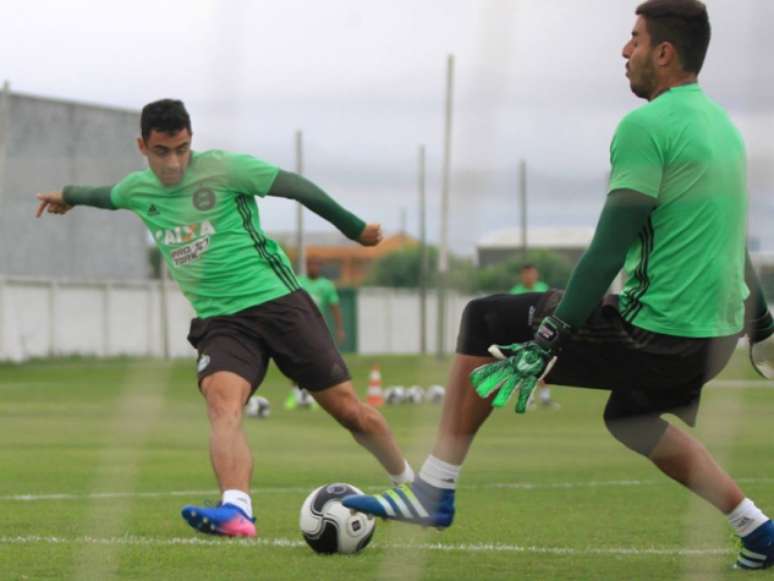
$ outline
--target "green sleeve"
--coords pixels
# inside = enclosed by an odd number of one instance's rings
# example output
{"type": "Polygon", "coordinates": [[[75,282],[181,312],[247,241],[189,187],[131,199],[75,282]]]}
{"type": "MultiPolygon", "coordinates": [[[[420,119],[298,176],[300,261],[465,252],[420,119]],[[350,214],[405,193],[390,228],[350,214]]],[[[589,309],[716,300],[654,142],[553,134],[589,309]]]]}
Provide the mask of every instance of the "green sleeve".
{"type": "Polygon", "coordinates": [[[745,302],[745,306],[746,332],[754,342],[763,340],[774,334],[774,322],[767,303],[766,298],[754,267],[747,252],[745,267],[745,282],[750,292],[748,297],[745,302]]]}
{"type": "Polygon", "coordinates": [[[280,171],[267,195],[294,199],[335,226],[348,238],[355,240],[359,237],[366,225],[364,221],[342,207],[316,185],[299,175],[290,172],[280,171]]]}
{"type": "Polygon", "coordinates": [[[338,305],[340,301],[338,293],[335,284],[329,280],[328,282],[327,303],[330,305],[338,305]]]}
{"type": "Polygon", "coordinates": [[[231,185],[240,193],[264,197],[268,194],[279,171],[278,167],[249,155],[228,153],[222,152],[226,157],[226,164],[231,185]]]}
{"type": "Polygon", "coordinates": [[[63,198],[65,203],[72,206],[81,205],[112,210],[118,209],[110,196],[114,186],[101,186],[97,187],[91,186],[80,186],[68,185],[63,188],[63,198]]]}
{"type": "Polygon", "coordinates": [[[628,250],[647,223],[648,217],[657,204],[656,200],[647,195],[632,190],[618,190],[610,193],[602,212],[591,244],[578,263],[573,272],[562,300],[556,311],[556,317],[576,328],[583,325],[606,292],[614,279],[623,266],[628,250]]]}
{"type": "Polygon", "coordinates": [[[659,196],[665,163],[663,151],[654,128],[638,119],[638,112],[634,111],[623,119],[617,129],[610,147],[610,158],[611,168],[609,192],[620,190],[630,190],[655,198],[659,196]]]}

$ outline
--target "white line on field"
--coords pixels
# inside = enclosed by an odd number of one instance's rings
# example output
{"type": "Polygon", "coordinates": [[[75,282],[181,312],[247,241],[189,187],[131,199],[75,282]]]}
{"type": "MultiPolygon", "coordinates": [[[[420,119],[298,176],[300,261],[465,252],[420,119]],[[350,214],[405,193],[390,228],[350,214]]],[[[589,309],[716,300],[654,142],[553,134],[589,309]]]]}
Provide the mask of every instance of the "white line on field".
{"type": "Polygon", "coordinates": [[[738,389],[761,388],[774,388],[774,382],[769,380],[761,379],[759,380],[715,380],[708,383],[707,387],[715,388],[738,389]]]}
{"type": "MultiPolygon", "coordinates": [[[[101,492],[78,494],[68,493],[34,494],[21,494],[0,496],[0,502],[24,502],[70,500],[93,500],[123,498],[198,497],[217,496],[219,491],[212,489],[210,490],[188,490],[144,492],[101,492]]],[[[672,485],[671,481],[665,480],[621,480],[599,481],[590,480],[574,482],[516,482],[490,483],[475,485],[463,485],[458,488],[465,490],[498,489],[535,490],[631,487],[672,485]]],[[[274,487],[253,488],[252,495],[291,493],[308,493],[310,487],[286,487],[278,486],[274,487]]],[[[774,483],[774,478],[767,478],[737,478],[736,481],[741,484],[769,484],[774,483]]],[[[385,486],[365,486],[364,489],[375,492],[383,490],[385,486]]]]}
{"type": "MultiPolygon", "coordinates": [[[[629,556],[700,556],[729,554],[734,552],[729,548],[706,548],[702,549],[614,547],[604,548],[595,547],[583,548],[527,546],[494,543],[452,544],[435,543],[413,544],[373,543],[373,547],[379,549],[396,550],[459,552],[480,553],[484,552],[525,553],[547,554],[569,556],[598,555],[629,556]]],[[[195,537],[177,538],[162,538],[127,536],[106,538],[84,537],[67,538],[63,537],[29,536],[1,536],[0,545],[55,544],[124,545],[157,547],[162,546],[220,546],[299,548],[307,546],[303,541],[284,538],[234,539],[208,539],[195,537]]]]}

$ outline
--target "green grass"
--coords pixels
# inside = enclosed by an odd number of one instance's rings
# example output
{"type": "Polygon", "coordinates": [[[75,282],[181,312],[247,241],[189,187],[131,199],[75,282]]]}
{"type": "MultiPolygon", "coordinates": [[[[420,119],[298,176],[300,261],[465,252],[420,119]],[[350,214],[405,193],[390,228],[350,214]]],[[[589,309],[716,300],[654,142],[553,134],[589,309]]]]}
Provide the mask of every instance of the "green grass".
{"type": "MultiPolygon", "coordinates": [[[[495,413],[479,435],[464,470],[455,525],[446,532],[416,530],[404,525],[378,523],[374,544],[358,556],[321,558],[302,546],[271,546],[272,539],[301,540],[297,527],[298,509],[307,492],[325,482],[344,481],[374,489],[387,485],[379,466],[322,412],[281,410],[288,383],[273,369],[261,391],[274,404],[270,419],[246,423],[256,463],[254,499],[262,541],[244,542],[196,536],[178,516],[183,503],[217,499],[207,453],[208,428],[203,403],[195,387],[193,362],[64,360],[0,366],[0,523],[0,579],[443,579],[736,579],[740,574],[729,571],[732,554],[683,555],[678,550],[733,549],[734,543],[722,517],[656,472],[647,462],[627,451],[607,434],[601,420],[606,393],[554,387],[561,411],[535,411],[521,417],[505,410],[495,413]],[[67,494],[72,497],[24,501],[9,497],[21,495],[67,494]],[[100,498],[98,492],[126,492],[127,496],[100,498]],[[488,544],[506,545],[497,550],[473,550],[488,544]],[[180,539],[204,540],[208,544],[181,544],[180,539]]],[[[743,480],[746,492],[761,506],[774,512],[774,456],[771,452],[771,413],[774,391],[760,386],[712,388],[705,392],[698,433],[731,472],[743,480]]],[[[418,468],[431,445],[440,411],[438,406],[387,407],[384,412],[411,462],[418,468]]],[[[445,384],[448,363],[413,357],[379,357],[386,384],[445,384]]],[[[351,371],[363,393],[371,358],[350,358],[351,371]]],[[[724,375],[724,379],[755,379],[740,356],[724,375]]]]}

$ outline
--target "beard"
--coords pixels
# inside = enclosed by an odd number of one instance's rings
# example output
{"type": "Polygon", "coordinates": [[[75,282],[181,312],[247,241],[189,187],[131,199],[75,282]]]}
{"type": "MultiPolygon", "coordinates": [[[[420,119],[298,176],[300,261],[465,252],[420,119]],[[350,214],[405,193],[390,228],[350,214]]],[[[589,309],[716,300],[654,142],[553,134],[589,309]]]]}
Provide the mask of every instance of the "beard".
{"type": "Polygon", "coordinates": [[[650,100],[657,84],[655,66],[650,62],[643,62],[635,74],[632,74],[632,69],[630,66],[630,88],[635,95],[640,98],[650,100]]]}

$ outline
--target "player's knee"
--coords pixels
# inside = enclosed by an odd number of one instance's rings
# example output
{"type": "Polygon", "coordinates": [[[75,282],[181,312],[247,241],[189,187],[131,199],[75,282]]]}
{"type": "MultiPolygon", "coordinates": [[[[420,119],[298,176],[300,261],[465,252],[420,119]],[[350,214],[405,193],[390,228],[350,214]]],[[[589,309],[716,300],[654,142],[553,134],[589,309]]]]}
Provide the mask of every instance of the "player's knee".
{"type": "Polygon", "coordinates": [[[214,422],[233,421],[239,421],[242,413],[243,403],[239,397],[235,397],[234,393],[229,393],[225,390],[215,389],[211,389],[206,392],[205,397],[207,405],[207,410],[209,418],[214,422]]]}
{"type": "Polygon", "coordinates": [[[604,419],[606,427],[613,437],[631,450],[648,458],[665,430],[667,423],[659,417],[653,414],[633,416],[623,416],[616,414],[609,408],[605,410],[604,419]]]}

